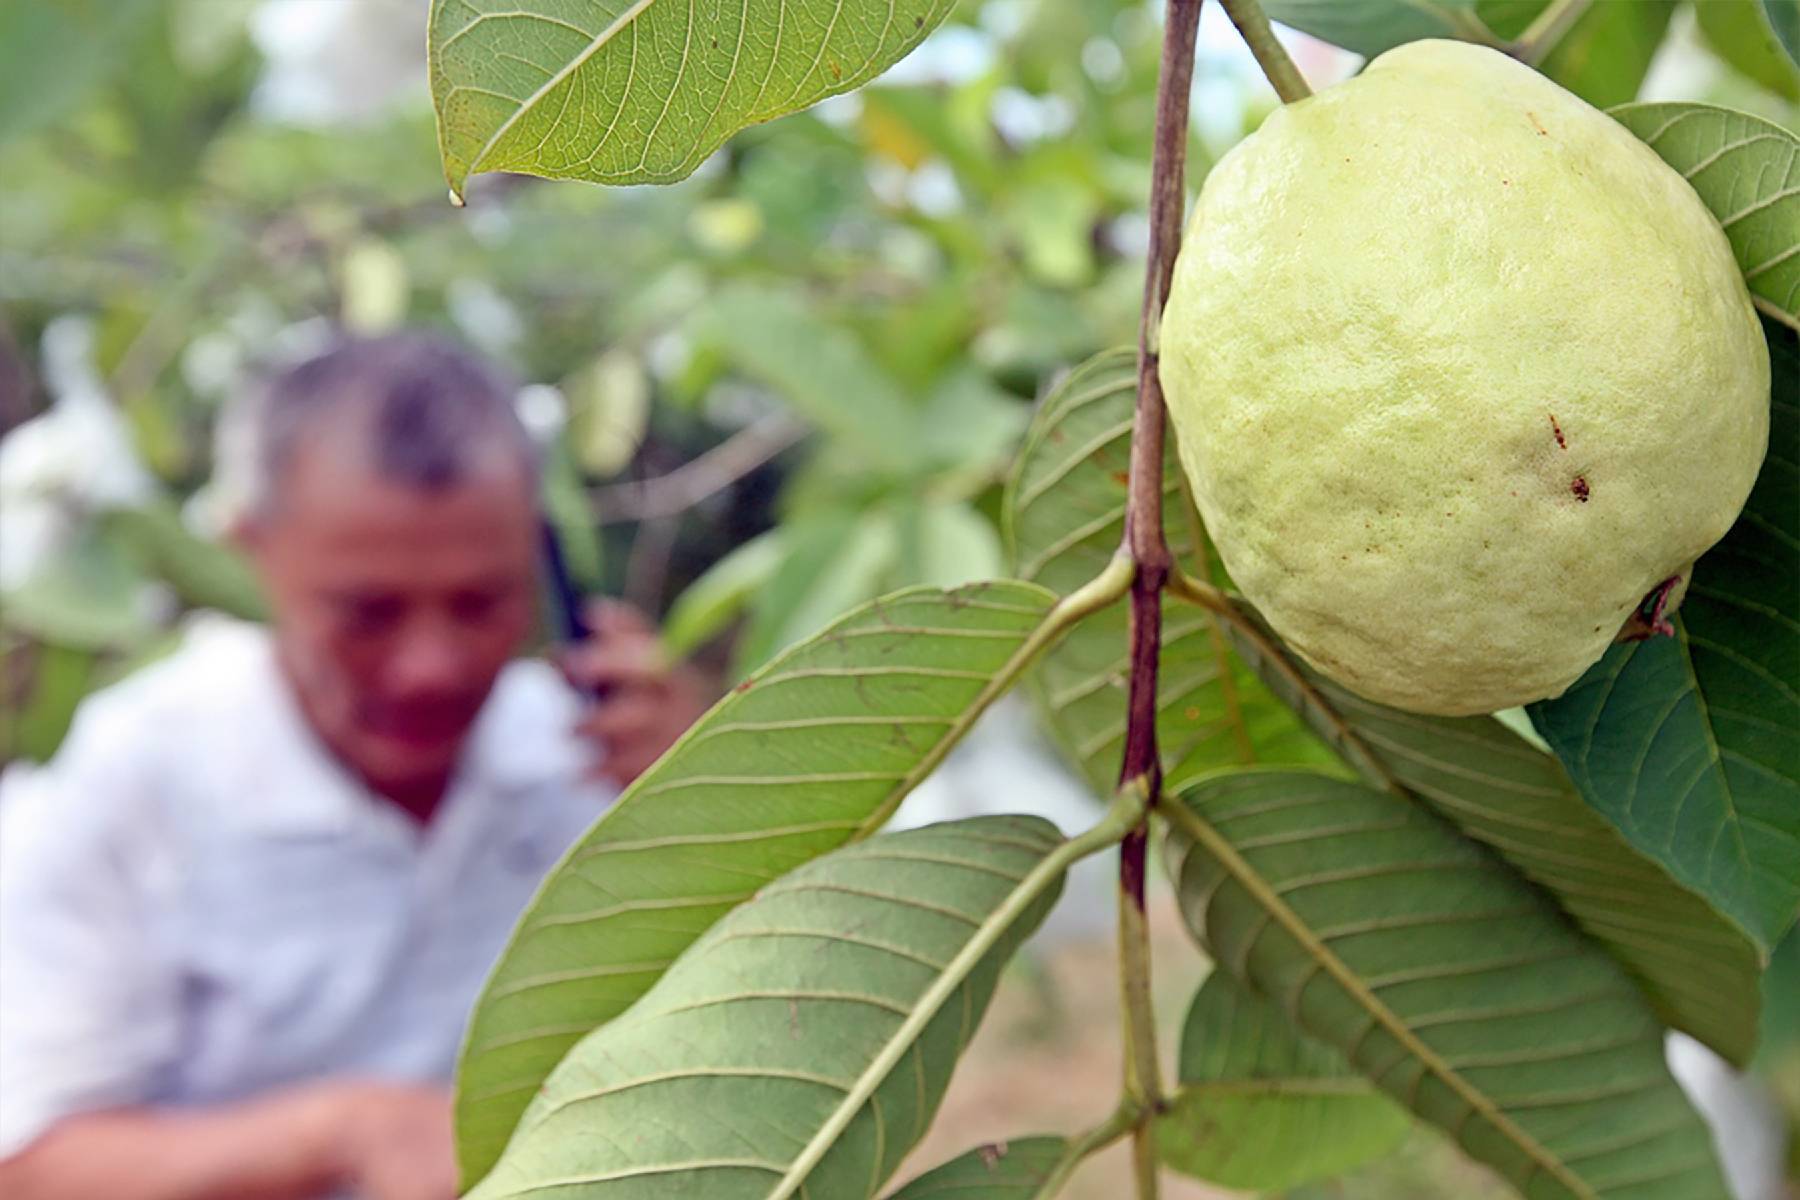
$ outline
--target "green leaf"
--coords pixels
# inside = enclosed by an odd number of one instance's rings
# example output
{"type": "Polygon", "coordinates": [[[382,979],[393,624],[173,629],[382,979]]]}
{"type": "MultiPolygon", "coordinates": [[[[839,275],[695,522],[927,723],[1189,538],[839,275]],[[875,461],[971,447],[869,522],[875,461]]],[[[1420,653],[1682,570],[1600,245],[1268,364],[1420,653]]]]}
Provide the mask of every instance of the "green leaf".
{"type": "Polygon", "coordinates": [[[1471,1156],[1494,1167],[1527,1197],[1650,1200],[1725,1200],[1728,1194],[1714,1157],[1711,1136],[1663,1064],[1663,1029],[1633,983],[1613,961],[1569,926],[1555,907],[1493,857],[1415,804],[1353,784],[1303,772],[1255,770],[1204,780],[1183,790],[1169,812],[1171,865],[1185,919],[1217,962],[1267,996],[1293,1023],[1341,1050],[1355,1067],[1418,1115],[1445,1130],[1471,1156]]]}
{"type": "MultiPolygon", "coordinates": [[[[1040,403],[1008,484],[1003,510],[1010,565],[1016,575],[1065,595],[1102,570],[1120,544],[1125,507],[1128,453],[1136,387],[1135,350],[1120,348],[1091,358],[1064,378],[1040,403]]],[[[1158,736],[1168,777],[1231,761],[1330,762],[1330,756],[1249,673],[1234,665],[1210,616],[1178,608],[1165,612],[1160,670],[1158,736]]],[[[1058,747],[1103,795],[1115,786],[1123,750],[1129,607],[1123,600],[1086,621],[1028,676],[1028,689],[1058,747]]],[[[1205,561],[1207,551],[1199,523],[1186,499],[1171,437],[1165,461],[1165,526],[1178,559],[1205,561]]]]}
{"type": "Polygon", "coordinates": [[[660,631],[664,651],[672,658],[685,658],[721,631],[741,612],[749,600],[768,583],[781,561],[783,550],[780,527],[745,541],[721,558],[685,589],[675,601],[660,631]]]}
{"type": "Polygon", "coordinates": [[[1663,1021],[1698,1038],[1738,1065],[1746,1061],[1755,1046],[1761,954],[1746,932],[1673,876],[1662,864],[1643,854],[1583,800],[1557,759],[1530,746],[1492,717],[1446,718],[1400,712],[1363,699],[1327,681],[1284,652],[1251,616],[1231,629],[1234,645],[1287,702],[1372,785],[1400,790],[1427,803],[1464,833],[1497,851],[1519,872],[1554,896],[1573,920],[1636,977],[1663,1021]]]}
{"type": "Polygon", "coordinates": [[[902,551],[909,581],[950,588],[1003,573],[1001,542],[991,522],[966,503],[927,502],[916,507],[916,520],[909,524],[913,544],[902,551]]]}
{"type": "Polygon", "coordinates": [[[1630,104],[1610,112],[1687,179],[1723,226],[1753,296],[1759,298],[1759,309],[1793,327],[1800,327],[1800,136],[1761,118],[1721,107],[1692,103],[1630,104]]]}
{"type": "Polygon", "coordinates": [[[159,8],[155,0],[9,0],[0,6],[0,142],[28,134],[59,120],[82,103],[126,63],[132,45],[159,8]]]}
{"type": "Polygon", "coordinates": [[[1461,38],[1488,43],[1494,40],[1475,14],[1473,0],[1264,0],[1263,7],[1269,18],[1370,58],[1405,42],[1428,38],[1461,38]]]}
{"type": "Polygon", "coordinates": [[[730,287],[712,300],[702,316],[700,336],[718,349],[741,371],[772,389],[794,411],[870,464],[898,471],[916,460],[923,443],[916,412],[903,391],[880,367],[851,333],[821,316],[797,294],[787,289],[742,284],[730,287]]]}
{"type": "Polygon", "coordinates": [[[959,1055],[973,1036],[1005,961],[1049,910],[1070,857],[1054,826],[1039,818],[991,816],[888,835],[829,854],[764,887],[700,938],[627,1013],[582,1040],[544,1083],[494,1171],[471,1194],[471,1200],[492,1200],[573,1191],[594,1199],[678,1195],[778,1198],[802,1195],[857,1200],[872,1198],[929,1126],[959,1055]]]}
{"type": "Polygon", "coordinates": [[[1183,1028],[1179,1072],[1182,1086],[1171,1109],[1158,1120],[1157,1143],[1167,1165],[1210,1182],[1243,1189],[1285,1189],[1332,1176],[1386,1154],[1403,1140],[1411,1125],[1405,1113],[1356,1073],[1339,1051],[1295,1029],[1275,1006],[1224,972],[1214,970],[1197,992],[1183,1028]]]}
{"type": "Polygon", "coordinates": [[[1068,1144],[1060,1137],[1040,1136],[980,1146],[922,1175],[890,1195],[889,1200],[1033,1200],[1058,1163],[1068,1144]]]}
{"type": "Polygon", "coordinates": [[[766,884],[816,856],[879,828],[902,799],[942,758],[1071,614],[1040,587],[1004,581],[946,592],[918,588],[864,607],[776,660],[732,691],[624,793],[551,873],[522,918],[475,1008],[460,1062],[456,1108],[459,1156],[466,1183],[484,1177],[544,1077],[582,1035],[617,1016],[647,991],[664,969],[716,920],[766,884]]]}
{"type": "Polygon", "coordinates": [[[1779,940],[1800,910],[1800,652],[1800,384],[1800,356],[1795,334],[1766,320],[1774,379],[1769,453],[1744,511],[1725,538],[1699,560],[1671,636],[1615,646],[1561,697],[1531,707],[1533,722],[1564,762],[1590,805],[1611,820],[1637,848],[1747,927],[1767,950],[1779,940]]]}
{"type": "Polygon", "coordinates": [[[144,579],[121,547],[91,530],[41,564],[21,585],[0,594],[0,624],[35,640],[82,650],[115,649],[142,641],[154,631],[140,601],[144,579]]]}
{"type": "Polygon", "coordinates": [[[172,508],[159,504],[130,509],[114,509],[101,518],[106,535],[137,561],[142,571],[167,583],[187,606],[209,608],[252,621],[266,617],[266,604],[254,572],[241,556],[225,546],[201,538],[190,532],[172,508]]]}
{"type": "Polygon", "coordinates": [[[10,697],[0,724],[0,761],[26,760],[40,762],[50,759],[70,726],[77,706],[98,684],[100,656],[96,652],[47,642],[28,647],[0,644],[0,652],[12,672],[24,665],[30,684],[10,697]]]}
{"type": "Polygon", "coordinates": [[[1800,0],[1762,0],[1764,15],[1782,48],[1792,62],[1800,65],[1800,0]]]}
{"type": "Polygon", "coordinates": [[[740,673],[762,664],[771,655],[820,630],[847,611],[881,593],[899,552],[899,535],[893,515],[885,509],[874,509],[862,512],[829,511],[791,522],[782,530],[786,557],[756,601],[752,621],[736,649],[735,664],[740,673]]]}
{"type": "Polygon", "coordinates": [[[1764,4],[1756,0],[1702,0],[1694,5],[1698,25],[1707,42],[1737,71],[1790,101],[1800,101],[1800,66],[1789,54],[1774,25],[1775,20],[1796,21],[1794,2],[1764,4]]]}
{"type": "Polygon", "coordinates": [[[951,11],[949,0],[800,0],[747,0],[704,6],[637,0],[432,0],[428,40],[429,72],[446,178],[457,195],[473,172],[508,171],[610,184],[665,183],[683,179],[738,129],[795,111],[868,82],[915,47],[951,11]]]}
{"type": "Polygon", "coordinates": [[[1633,101],[1665,36],[1676,5],[1673,0],[1634,0],[1628,3],[1596,3],[1564,34],[1537,69],[1591,104],[1601,108],[1633,101]]]}

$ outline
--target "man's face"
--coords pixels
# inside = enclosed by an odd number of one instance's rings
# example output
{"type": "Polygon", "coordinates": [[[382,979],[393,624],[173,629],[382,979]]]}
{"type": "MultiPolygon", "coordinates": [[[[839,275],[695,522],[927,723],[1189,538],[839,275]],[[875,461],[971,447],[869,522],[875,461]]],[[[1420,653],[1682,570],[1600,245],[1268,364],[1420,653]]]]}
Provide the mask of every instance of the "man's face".
{"type": "Polygon", "coordinates": [[[312,727],[347,766],[378,791],[393,795],[440,787],[447,778],[499,671],[518,648],[532,623],[536,522],[528,475],[522,466],[500,454],[446,488],[428,490],[384,481],[328,436],[299,447],[278,486],[270,512],[248,529],[246,538],[271,602],[282,661],[312,727]]]}

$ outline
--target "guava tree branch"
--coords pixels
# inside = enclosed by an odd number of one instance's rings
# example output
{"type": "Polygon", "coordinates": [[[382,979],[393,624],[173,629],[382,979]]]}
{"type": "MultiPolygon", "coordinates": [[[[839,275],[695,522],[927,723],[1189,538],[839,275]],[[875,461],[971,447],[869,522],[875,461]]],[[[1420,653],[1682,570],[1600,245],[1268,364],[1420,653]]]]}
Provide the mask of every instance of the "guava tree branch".
{"type": "Polygon", "coordinates": [[[1269,20],[1257,0],[1222,0],[1223,7],[1251,51],[1259,66],[1283,103],[1289,103],[1309,97],[1312,91],[1271,28],[1269,20]]]}
{"type": "MultiPolygon", "coordinates": [[[[1185,209],[1184,174],[1194,50],[1201,0],[1169,0],[1157,94],[1150,204],[1150,241],[1139,333],[1138,388],[1130,460],[1123,548],[1136,565],[1130,608],[1130,672],[1126,736],[1120,776],[1122,788],[1140,787],[1153,805],[1161,788],[1161,769],[1156,736],[1157,690],[1161,629],[1161,595],[1173,561],[1164,535],[1162,510],[1165,412],[1158,371],[1158,330],[1175,263],[1185,209]]],[[[1135,1173],[1139,1200],[1155,1200],[1158,1188],[1152,1123],[1162,1099],[1150,998],[1149,957],[1144,902],[1148,825],[1142,820],[1122,841],[1120,867],[1120,963],[1126,1045],[1125,1084],[1140,1110],[1133,1131],[1135,1173]]]]}
{"type": "Polygon", "coordinates": [[[1591,5],[1592,0],[1552,0],[1525,30],[1513,47],[1514,56],[1531,66],[1539,66],[1591,5]]]}

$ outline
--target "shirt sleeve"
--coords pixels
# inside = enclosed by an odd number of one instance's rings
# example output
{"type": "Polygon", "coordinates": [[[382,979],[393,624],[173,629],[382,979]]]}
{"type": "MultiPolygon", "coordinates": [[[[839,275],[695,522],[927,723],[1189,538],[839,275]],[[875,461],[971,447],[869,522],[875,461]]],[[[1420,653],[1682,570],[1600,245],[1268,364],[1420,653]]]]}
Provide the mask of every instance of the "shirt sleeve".
{"type": "Polygon", "coordinates": [[[170,881],[167,835],[153,818],[150,768],[140,739],[112,713],[94,713],[89,702],[52,764],[27,776],[10,778],[0,809],[0,1157],[12,1156],[61,1119],[84,1112],[143,1103],[152,1098],[158,1078],[175,1063],[180,1038],[179,969],[159,944],[170,881]]]}

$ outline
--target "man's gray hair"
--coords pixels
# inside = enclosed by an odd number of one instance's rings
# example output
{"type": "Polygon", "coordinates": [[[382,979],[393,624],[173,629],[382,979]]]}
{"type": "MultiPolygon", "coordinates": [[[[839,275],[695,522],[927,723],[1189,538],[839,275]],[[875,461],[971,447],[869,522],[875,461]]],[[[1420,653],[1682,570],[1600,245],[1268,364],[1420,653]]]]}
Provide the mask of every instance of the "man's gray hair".
{"type": "Polygon", "coordinates": [[[536,479],[537,453],[514,408],[515,389],[499,372],[447,338],[410,332],[373,337],[339,337],[323,350],[277,372],[243,400],[221,452],[240,461],[220,466],[240,475],[234,490],[241,513],[268,512],[297,449],[308,437],[331,425],[347,424],[352,440],[366,448],[368,467],[385,480],[428,491],[453,487],[498,450],[516,454],[532,480],[536,479]]]}

